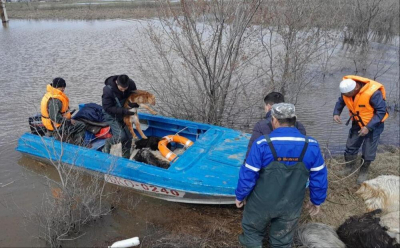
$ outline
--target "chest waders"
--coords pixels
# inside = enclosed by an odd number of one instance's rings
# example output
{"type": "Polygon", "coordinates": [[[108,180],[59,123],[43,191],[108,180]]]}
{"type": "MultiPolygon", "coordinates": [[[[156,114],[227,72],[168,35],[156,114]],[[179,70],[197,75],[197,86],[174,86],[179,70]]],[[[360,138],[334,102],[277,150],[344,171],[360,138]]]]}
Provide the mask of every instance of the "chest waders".
{"type": "Polygon", "coordinates": [[[270,232],[270,243],[271,247],[291,247],[294,229],[300,216],[306,188],[306,184],[309,177],[309,171],[303,163],[303,158],[308,147],[308,137],[305,138],[305,144],[299,157],[279,157],[274,148],[269,136],[265,135],[265,137],[275,160],[260,170],[259,177],[253,190],[247,199],[243,215],[242,226],[244,232],[239,238],[240,242],[247,247],[261,247],[268,223],[271,223],[270,232]],[[294,161],[298,163],[290,166],[285,165],[282,161],[294,161]]]}

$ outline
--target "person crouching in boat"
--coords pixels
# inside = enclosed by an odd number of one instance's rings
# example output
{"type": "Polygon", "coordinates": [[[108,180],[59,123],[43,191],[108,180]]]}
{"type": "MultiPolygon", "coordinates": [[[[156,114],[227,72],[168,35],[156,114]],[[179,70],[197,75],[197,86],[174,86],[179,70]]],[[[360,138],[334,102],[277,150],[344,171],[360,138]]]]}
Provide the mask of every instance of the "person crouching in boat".
{"type": "Polygon", "coordinates": [[[238,184],[235,192],[236,196],[236,205],[239,209],[245,205],[242,222],[243,233],[239,237],[240,243],[246,247],[262,247],[262,243],[268,223],[271,223],[269,235],[270,247],[292,247],[293,234],[300,216],[307,186],[309,184],[310,198],[308,205],[310,216],[319,213],[320,205],[326,200],[327,185],[327,170],[317,141],[311,137],[304,136],[295,126],[296,118],[294,105],[287,103],[273,104],[271,112],[273,131],[268,135],[261,136],[254,142],[244,164],[240,168],[238,184]]]}
{"type": "MultiPolygon", "coordinates": [[[[106,153],[110,153],[111,145],[122,143],[122,156],[129,159],[130,155],[130,150],[132,143],[132,135],[126,126],[123,121],[123,117],[127,115],[133,115],[136,113],[133,109],[132,113],[130,110],[123,107],[126,100],[133,91],[137,90],[135,82],[126,75],[109,76],[105,81],[105,85],[103,89],[102,104],[105,122],[109,124],[112,133],[112,137],[107,139],[103,148],[102,151],[106,153]]],[[[135,103],[130,103],[130,107],[138,109],[139,105],[135,103]]]]}
{"type": "Polygon", "coordinates": [[[69,109],[69,99],[64,92],[66,87],[66,81],[62,78],[55,78],[51,84],[47,85],[47,91],[42,99],[41,104],[41,116],[42,122],[51,135],[57,139],[71,143],[77,145],[81,145],[84,139],[85,133],[85,123],[71,119],[71,113],[69,109]]]}
{"type": "Polygon", "coordinates": [[[358,76],[349,75],[344,77],[339,86],[341,94],[336,103],[333,115],[333,119],[337,124],[342,124],[340,115],[345,105],[349,110],[350,117],[346,124],[347,126],[352,119],[352,125],[350,129],[346,144],[346,148],[344,154],[346,165],[345,169],[340,174],[345,177],[354,170],[359,149],[362,145],[362,157],[364,160],[359,172],[357,183],[360,184],[366,180],[368,176],[368,169],[372,161],[375,160],[378,143],[380,136],[384,129],[384,121],[388,118],[388,114],[386,110],[386,97],[384,85],[370,79],[358,76]]]}

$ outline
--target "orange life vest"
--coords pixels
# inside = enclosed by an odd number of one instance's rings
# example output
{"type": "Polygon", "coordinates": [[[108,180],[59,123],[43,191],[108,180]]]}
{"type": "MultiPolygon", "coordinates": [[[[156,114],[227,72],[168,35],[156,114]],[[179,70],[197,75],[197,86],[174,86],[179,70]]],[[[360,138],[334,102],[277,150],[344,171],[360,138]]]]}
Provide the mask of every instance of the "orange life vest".
{"type": "MultiPolygon", "coordinates": [[[[361,127],[365,126],[369,123],[372,118],[374,114],[374,108],[370,104],[370,99],[373,94],[379,89],[382,93],[383,99],[386,100],[386,93],[383,85],[377,82],[370,79],[358,76],[353,75],[343,76],[343,79],[351,79],[357,82],[364,84],[364,85],[360,90],[353,100],[353,97],[342,96],[344,101],[346,105],[349,110],[349,113],[353,121],[358,122],[359,126],[361,127]]],[[[381,122],[384,122],[389,116],[387,112],[381,122]]]]}
{"type": "Polygon", "coordinates": [[[59,99],[62,103],[62,107],[60,111],[64,118],[69,119],[71,119],[71,114],[72,113],[68,112],[69,108],[69,100],[67,96],[61,91],[55,88],[50,85],[47,85],[47,91],[43,98],[42,97],[41,106],[41,117],[43,125],[49,130],[52,131],[54,130],[54,127],[59,127],[61,124],[53,121],[49,118],[48,103],[51,98],[59,99]]]}

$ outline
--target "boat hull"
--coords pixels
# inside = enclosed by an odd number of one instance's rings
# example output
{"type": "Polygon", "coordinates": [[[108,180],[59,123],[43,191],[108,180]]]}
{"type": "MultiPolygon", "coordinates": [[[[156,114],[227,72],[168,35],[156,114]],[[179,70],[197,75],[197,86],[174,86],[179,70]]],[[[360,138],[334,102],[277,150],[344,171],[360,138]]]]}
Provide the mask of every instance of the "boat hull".
{"type": "Polygon", "coordinates": [[[142,194],[169,201],[196,204],[235,204],[235,191],[240,167],[243,162],[248,142],[249,135],[235,130],[199,123],[152,115],[140,114],[140,118],[147,121],[148,127],[145,133],[148,137],[152,135],[161,137],[169,134],[173,134],[180,131],[180,135],[192,140],[194,144],[185,151],[176,161],[172,162],[168,169],[159,168],[154,166],[103,153],[97,147],[90,149],[60,142],[48,137],[43,137],[30,133],[26,133],[20,137],[16,150],[55,163],[61,162],[91,171],[101,172],[108,183],[130,188],[142,194]]]}
{"type": "Polygon", "coordinates": [[[121,186],[131,188],[135,190],[144,195],[156,198],[173,202],[185,203],[196,204],[235,204],[235,196],[208,195],[199,194],[166,188],[139,182],[134,181],[110,175],[105,175],[105,180],[110,183],[121,186]]]}

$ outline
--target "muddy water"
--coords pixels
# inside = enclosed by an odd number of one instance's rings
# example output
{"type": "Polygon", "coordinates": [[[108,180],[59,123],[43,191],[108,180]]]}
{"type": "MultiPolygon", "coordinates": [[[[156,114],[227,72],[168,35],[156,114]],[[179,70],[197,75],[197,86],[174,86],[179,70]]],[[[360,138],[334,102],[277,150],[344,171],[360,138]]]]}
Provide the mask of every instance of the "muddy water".
{"type": "MultiPolygon", "coordinates": [[[[36,238],[38,230],[23,217],[39,205],[46,189],[42,175],[48,171],[49,167],[19,153],[14,150],[18,137],[28,130],[28,116],[39,111],[39,104],[47,83],[54,77],[63,77],[67,83],[66,93],[70,96],[72,108],[76,108],[80,102],[93,102],[100,103],[104,78],[114,74],[126,73],[134,78],[139,88],[145,88],[145,79],[135,75],[135,68],[128,47],[133,44],[137,48],[147,45],[135,41],[139,38],[135,28],[140,28],[140,22],[131,20],[87,21],[40,21],[12,20],[7,28],[0,29],[0,117],[0,246],[44,246],[43,241],[36,238]]],[[[91,225],[86,235],[77,241],[66,242],[65,246],[104,246],[106,241],[132,237],[150,235],[153,225],[171,220],[180,216],[180,212],[195,213],[196,208],[147,198],[135,195],[137,202],[135,216],[125,211],[119,210],[91,225]],[[169,217],[165,219],[165,212],[169,217]]],[[[326,76],[325,81],[315,82],[316,91],[302,96],[297,105],[299,118],[305,125],[309,134],[320,140],[320,144],[342,149],[348,128],[343,125],[333,125],[331,119],[332,109],[339,94],[337,88],[338,82],[343,75],[355,73],[349,53],[343,50],[337,52],[339,58],[335,70],[326,76]]],[[[395,46],[387,45],[376,49],[393,50],[381,62],[394,65],[379,79],[389,91],[396,92],[395,87],[399,77],[398,53],[395,46]]],[[[393,113],[386,125],[386,129],[382,136],[382,143],[399,145],[399,116],[393,113]]],[[[262,109],[262,103],[254,108],[262,109]]]]}

